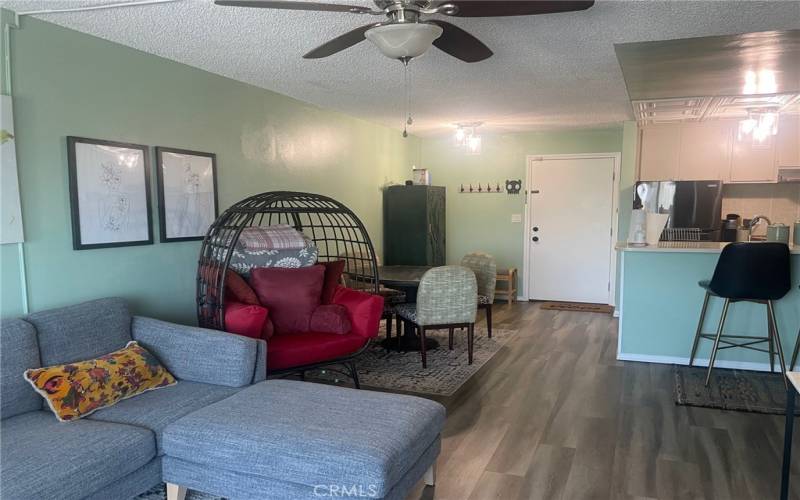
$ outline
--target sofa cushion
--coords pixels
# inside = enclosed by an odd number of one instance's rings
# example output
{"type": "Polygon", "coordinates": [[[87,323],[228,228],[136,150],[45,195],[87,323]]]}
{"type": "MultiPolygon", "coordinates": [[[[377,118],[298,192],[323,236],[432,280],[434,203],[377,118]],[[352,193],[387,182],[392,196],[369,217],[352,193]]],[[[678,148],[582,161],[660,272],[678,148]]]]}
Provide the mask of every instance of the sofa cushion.
{"type": "Polygon", "coordinates": [[[380,322],[383,312],[384,302],[383,297],[340,286],[338,287],[333,299],[333,303],[343,305],[348,311],[352,328],[351,332],[366,338],[373,338],[377,336],[380,322]]]}
{"type": "Polygon", "coordinates": [[[321,305],[315,309],[312,315],[310,323],[310,330],[318,332],[341,334],[346,334],[350,332],[351,326],[348,311],[344,306],[337,304],[329,304],[325,305],[321,305]]]}
{"type": "Polygon", "coordinates": [[[308,267],[300,268],[256,268],[251,271],[250,282],[257,294],[261,304],[269,309],[276,334],[307,332],[312,312],[319,306],[325,268],[321,264],[308,267]]]}
{"type": "MultiPolygon", "coordinates": [[[[445,420],[445,408],[437,402],[417,397],[359,390],[286,380],[271,380],[250,387],[227,399],[194,412],[168,426],[164,433],[164,450],[169,459],[175,458],[221,470],[240,472],[242,478],[258,484],[269,479],[304,485],[368,485],[374,488],[373,498],[383,498],[439,437],[445,420]],[[269,425],[253,425],[254,419],[261,419],[269,425]]],[[[165,462],[165,480],[171,478],[165,462]]]]}
{"type": "Polygon", "coordinates": [[[150,391],[176,384],[176,380],[161,364],[157,358],[135,341],[131,341],[124,348],[91,360],[26,370],[25,377],[40,395],[45,398],[50,408],[60,421],[76,420],[88,415],[101,408],[111,406],[122,400],[150,391]]]}
{"type": "Polygon", "coordinates": [[[322,362],[355,353],[367,343],[368,339],[351,333],[342,335],[333,333],[308,332],[299,334],[276,334],[268,341],[267,350],[267,364],[268,370],[273,371],[322,362]]]}
{"type": "Polygon", "coordinates": [[[157,391],[152,391],[121,402],[111,407],[99,410],[87,418],[91,420],[111,422],[132,425],[149,429],[155,433],[158,455],[162,455],[162,433],[165,427],[172,422],[198,409],[231,396],[241,389],[187,381],[181,381],[177,384],[157,391]]]}
{"type": "Polygon", "coordinates": [[[36,332],[32,324],[20,319],[2,319],[0,323],[0,395],[0,418],[4,419],[18,414],[41,409],[42,405],[42,399],[25,380],[22,375],[26,369],[41,367],[36,332]]]}
{"type": "Polygon", "coordinates": [[[125,302],[119,298],[105,298],[62,308],[46,310],[29,315],[25,319],[34,325],[37,331],[42,365],[47,366],[91,359],[121,349],[131,340],[131,316],[125,302]]]}
{"type": "Polygon", "coordinates": [[[144,428],[85,419],[62,424],[50,412],[35,411],[5,419],[0,424],[0,460],[3,476],[3,498],[14,499],[71,499],[84,498],[99,489],[115,482],[146,464],[156,456],[156,444],[152,431],[144,428]]]}

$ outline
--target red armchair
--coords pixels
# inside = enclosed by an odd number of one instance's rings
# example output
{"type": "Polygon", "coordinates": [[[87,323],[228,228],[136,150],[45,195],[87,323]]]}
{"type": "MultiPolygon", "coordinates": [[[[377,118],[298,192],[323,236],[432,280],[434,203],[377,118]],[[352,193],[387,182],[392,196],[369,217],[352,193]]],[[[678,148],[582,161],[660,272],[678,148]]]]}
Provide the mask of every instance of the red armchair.
{"type": "MultiPolygon", "coordinates": [[[[302,333],[276,333],[267,339],[267,374],[296,373],[302,373],[308,370],[330,365],[343,365],[349,373],[358,389],[359,385],[355,357],[367,347],[371,339],[377,336],[383,309],[383,297],[339,286],[334,293],[333,304],[339,304],[347,310],[351,325],[350,332],[342,334],[317,332],[313,331],[302,333]]],[[[242,324],[251,325],[245,318],[236,317],[247,311],[251,318],[255,314],[251,308],[261,306],[248,306],[247,310],[240,307],[226,308],[226,325],[242,324]]],[[[251,336],[244,331],[236,331],[228,327],[230,332],[251,336]]]]}

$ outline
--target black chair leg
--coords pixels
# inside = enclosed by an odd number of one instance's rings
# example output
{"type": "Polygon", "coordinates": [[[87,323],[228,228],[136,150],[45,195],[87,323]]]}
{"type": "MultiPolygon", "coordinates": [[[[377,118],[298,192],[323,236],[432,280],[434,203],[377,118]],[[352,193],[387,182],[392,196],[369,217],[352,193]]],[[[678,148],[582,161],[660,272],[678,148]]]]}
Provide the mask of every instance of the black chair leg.
{"type": "Polygon", "coordinates": [[[793,371],[798,357],[798,352],[800,349],[800,330],[798,330],[798,332],[791,361],[790,367],[790,371],[793,371]]]}
{"type": "Polygon", "coordinates": [[[486,317],[488,334],[488,338],[492,338],[492,304],[488,304],[486,307],[486,317]]]}
{"type": "Polygon", "coordinates": [[[450,327],[449,330],[449,350],[453,350],[454,346],[454,327],[450,327]]]}
{"type": "Polygon", "coordinates": [[[474,334],[474,324],[470,324],[467,329],[468,336],[467,341],[468,339],[468,363],[470,366],[473,362],[473,356],[474,334]]]}
{"type": "Polygon", "coordinates": [[[779,359],[780,367],[786,389],[788,390],[789,386],[786,373],[785,359],[774,312],[774,303],[770,299],[767,303],[768,312],[772,326],[772,334],[774,337],[774,341],[777,353],[779,359]]]}
{"type": "Polygon", "coordinates": [[[730,300],[726,298],[724,301],[723,309],[711,353],[705,382],[705,386],[708,386],[719,346],[720,339],[722,335],[730,303],[730,300]]]}
{"type": "Polygon", "coordinates": [[[391,314],[386,318],[386,340],[391,340],[392,334],[392,324],[393,318],[391,314]]]}
{"type": "Polygon", "coordinates": [[[426,343],[425,326],[419,326],[420,345],[420,349],[422,364],[423,369],[427,368],[426,349],[426,343]]]}
{"type": "Polygon", "coordinates": [[[360,383],[355,362],[350,362],[349,364],[348,362],[350,374],[354,384],[355,389],[360,389],[360,383]]]}
{"type": "Polygon", "coordinates": [[[708,305],[710,297],[710,293],[706,292],[695,336],[691,353],[689,362],[689,366],[693,365],[702,331],[708,305]]]}

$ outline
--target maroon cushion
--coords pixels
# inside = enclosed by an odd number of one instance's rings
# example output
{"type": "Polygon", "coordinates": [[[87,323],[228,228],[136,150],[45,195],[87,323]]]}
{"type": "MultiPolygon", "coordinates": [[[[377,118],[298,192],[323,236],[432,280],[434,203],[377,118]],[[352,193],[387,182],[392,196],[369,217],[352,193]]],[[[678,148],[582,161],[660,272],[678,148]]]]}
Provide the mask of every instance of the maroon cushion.
{"type": "Polygon", "coordinates": [[[359,335],[351,334],[342,335],[329,333],[309,332],[297,334],[287,335],[276,334],[270,340],[267,351],[267,365],[271,371],[279,370],[322,362],[353,354],[363,347],[370,340],[359,335]]]}
{"type": "Polygon", "coordinates": [[[378,295],[374,295],[340,286],[337,290],[334,296],[334,303],[344,306],[348,311],[351,324],[351,332],[364,337],[377,337],[379,326],[383,311],[384,301],[382,297],[378,295]]]}
{"type": "Polygon", "coordinates": [[[333,297],[337,287],[340,283],[340,280],[346,264],[345,260],[337,260],[335,261],[321,262],[322,265],[325,266],[325,270],[323,286],[321,296],[321,305],[332,304],[333,297]]]}
{"type": "Polygon", "coordinates": [[[267,309],[261,306],[244,304],[228,300],[225,306],[225,330],[229,332],[257,339],[262,338],[262,332],[268,313],[267,309]]]}
{"type": "Polygon", "coordinates": [[[305,332],[309,331],[309,324],[313,312],[319,306],[324,274],[324,265],[315,265],[310,267],[296,268],[254,268],[250,274],[250,284],[255,291],[261,304],[270,310],[270,315],[276,334],[284,334],[305,332]]]}
{"type": "Polygon", "coordinates": [[[273,336],[274,332],[274,325],[271,319],[267,316],[264,322],[262,330],[261,338],[265,340],[269,340],[273,336]]]}
{"type": "Polygon", "coordinates": [[[326,333],[343,334],[349,333],[351,329],[351,324],[348,311],[344,306],[336,304],[323,304],[316,308],[312,315],[309,327],[311,331],[326,333]]]}
{"type": "Polygon", "coordinates": [[[226,273],[225,280],[226,300],[233,298],[240,303],[254,305],[261,305],[255,292],[239,274],[229,268],[226,273]],[[230,294],[232,297],[226,295],[230,294]]]}

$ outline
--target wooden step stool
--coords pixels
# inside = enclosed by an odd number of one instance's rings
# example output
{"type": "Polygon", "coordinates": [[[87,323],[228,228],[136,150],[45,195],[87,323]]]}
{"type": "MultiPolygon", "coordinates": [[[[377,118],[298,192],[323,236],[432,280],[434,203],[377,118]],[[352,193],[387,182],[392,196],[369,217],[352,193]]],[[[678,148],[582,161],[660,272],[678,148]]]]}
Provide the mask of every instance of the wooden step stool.
{"type": "Polygon", "coordinates": [[[509,305],[516,300],[517,293],[516,282],[517,269],[512,267],[507,269],[498,269],[497,271],[495,297],[499,299],[505,299],[509,305]],[[506,283],[504,285],[500,284],[504,282],[506,283]]]}

